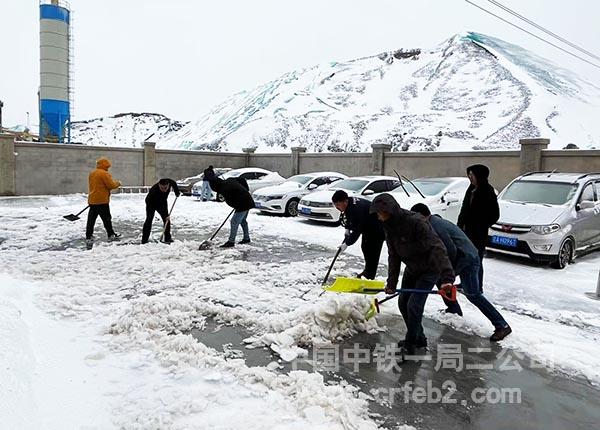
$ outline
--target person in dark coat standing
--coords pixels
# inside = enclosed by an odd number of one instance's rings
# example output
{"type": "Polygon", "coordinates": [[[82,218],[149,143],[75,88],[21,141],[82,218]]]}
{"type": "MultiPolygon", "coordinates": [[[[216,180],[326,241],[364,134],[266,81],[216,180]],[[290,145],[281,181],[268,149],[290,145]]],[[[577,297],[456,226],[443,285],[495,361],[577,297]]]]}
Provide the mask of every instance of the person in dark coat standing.
{"type": "Polygon", "coordinates": [[[369,279],[375,279],[381,252],[385,238],[382,225],[375,214],[370,213],[370,201],[356,197],[350,198],[346,192],[342,190],[337,190],[332,197],[332,201],[334,205],[342,214],[342,223],[346,229],[345,239],[339,247],[341,252],[345,251],[347,247],[352,245],[357,242],[358,238],[362,235],[361,248],[365,262],[364,270],[357,276],[369,279]]]}
{"type": "Polygon", "coordinates": [[[202,201],[207,201],[211,200],[212,190],[210,186],[210,181],[216,178],[216,174],[215,174],[213,166],[209,165],[203,172],[203,181],[201,191],[201,197],[202,201]]]}
{"type": "Polygon", "coordinates": [[[431,225],[438,236],[443,242],[455,273],[460,276],[462,291],[469,301],[479,309],[493,325],[495,330],[490,338],[492,342],[500,341],[512,332],[511,328],[498,311],[486,298],[480,290],[478,276],[480,263],[478,251],[463,231],[451,222],[442,218],[438,215],[432,215],[428,207],[421,202],[412,207],[411,211],[421,214],[431,225]]]}
{"type": "MultiPolygon", "coordinates": [[[[370,209],[371,213],[377,213],[378,218],[383,224],[389,256],[388,265],[388,276],[385,290],[386,294],[393,294],[397,287],[401,264],[404,263],[406,267],[403,274],[400,292],[404,289],[421,289],[429,292],[437,282],[441,282],[441,288],[447,288],[453,285],[455,275],[448,257],[445,246],[433,230],[430,224],[419,214],[402,209],[391,194],[384,193],[377,196],[373,201],[370,209]]],[[[400,293],[399,298],[399,308],[407,327],[407,331],[404,342],[399,343],[404,349],[407,354],[414,354],[415,348],[427,346],[427,340],[423,332],[422,319],[424,308],[428,295],[423,293],[400,293]]]]}
{"type": "Polygon", "coordinates": [[[226,203],[235,210],[230,222],[231,227],[228,241],[220,246],[226,248],[235,246],[235,241],[238,229],[241,225],[243,232],[243,239],[238,243],[243,244],[250,243],[249,227],[247,221],[249,210],[255,207],[254,201],[248,189],[247,181],[243,180],[241,181],[236,178],[229,178],[225,180],[219,178],[215,178],[209,182],[212,190],[222,195],[226,203]]]}
{"type": "Polygon", "coordinates": [[[171,189],[175,194],[179,198],[180,192],[175,181],[168,178],[164,178],[159,180],[156,184],[151,187],[145,199],[146,207],[146,219],[143,226],[142,237],[142,244],[147,243],[150,235],[153,220],[155,212],[158,212],[162,219],[164,226],[164,237],[162,239],[164,243],[170,243],[173,241],[171,235],[171,223],[168,211],[168,205],[167,200],[171,189]]]}
{"type": "Polygon", "coordinates": [[[483,286],[483,260],[488,239],[488,230],[499,218],[499,207],[496,194],[494,188],[489,184],[488,180],[490,172],[488,167],[484,165],[478,164],[467,167],[467,174],[471,184],[466,191],[457,224],[465,233],[477,249],[480,261],[479,281],[481,293],[483,286]]]}

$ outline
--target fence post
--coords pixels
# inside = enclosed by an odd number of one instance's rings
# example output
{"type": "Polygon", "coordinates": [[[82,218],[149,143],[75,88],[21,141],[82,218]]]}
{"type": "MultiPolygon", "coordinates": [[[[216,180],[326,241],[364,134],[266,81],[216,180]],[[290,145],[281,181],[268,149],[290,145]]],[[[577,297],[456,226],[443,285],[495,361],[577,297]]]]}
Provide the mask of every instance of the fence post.
{"type": "Polygon", "coordinates": [[[242,148],[242,150],[245,155],[245,161],[244,166],[247,167],[251,167],[250,159],[252,155],[256,150],[256,147],[251,147],[247,148],[242,148]]]}
{"type": "Polygon", "coordinates": [[[16,195],[16,178],[15,174],[16,170],[16,161],[14,136],[10,134],[0,134],[0,196],[12,196],[16,195]]]}
{"type": "Polygon", "coordinates": [[[155,148],[156,144],[155,142],[144,142],[143,147],[144,151],[143,156],[143,185],[152,185],[157,181],[156,172],[156,152],[155,148]]]}
{"type": "Polygon", "coordinates": [[[385,153],[391,151],[392,145],[388,144],[372,144],[372,173],[376,175],[383,175],[385,166],[385,153]]]}
{"type": "Polygon", "coordinates": [[[300,173],[300,159],[301,153],[307,152],[305,147],[292,147],[291,150],[292,150],[291,159],[291,175],[296,175],[300,173]]]}
{"type": "Polygon", "coordinates": [[[550,139],[540,138],[533,139],[519,139],[520,147],[520,173],[523,174],[529,172],[538,171],[542,171],[542,150],[547,149],[550,143],[550,139]]]}

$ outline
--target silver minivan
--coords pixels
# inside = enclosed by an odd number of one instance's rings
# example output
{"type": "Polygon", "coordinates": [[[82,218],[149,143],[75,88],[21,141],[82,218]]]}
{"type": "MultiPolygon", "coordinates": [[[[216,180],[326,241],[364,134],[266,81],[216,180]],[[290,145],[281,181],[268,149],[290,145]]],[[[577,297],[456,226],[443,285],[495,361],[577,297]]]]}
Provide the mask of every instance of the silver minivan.
{"type": "Polygon", "coordinates": [[[489,229],[488,248],[495,251],[528,257],[538,262],[549,262],[553,267],[561,269],[567,266],[577,254],[600,246],[600,173],[559,173],[554,172],[534,172],[523,175],[513,180],[498,196],[500,211],[500,220],[489,229]]]}

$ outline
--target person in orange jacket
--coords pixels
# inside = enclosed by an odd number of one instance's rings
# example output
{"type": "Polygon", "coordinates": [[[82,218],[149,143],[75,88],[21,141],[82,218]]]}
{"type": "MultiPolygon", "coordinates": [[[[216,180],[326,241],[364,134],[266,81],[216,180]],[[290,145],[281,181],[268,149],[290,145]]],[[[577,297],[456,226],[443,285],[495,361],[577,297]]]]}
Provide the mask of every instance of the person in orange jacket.
{"type": "Polygon", "coordinates": [[[110,199],[110,190],[121,187],[121,181],[114,181],[108,170],[111,166],[110,160],[104,158],[99,158],[96,162],[96,168],[89,175],[88,182],[89,186],[88,199],[89,209],[86,228],[86,241],[92,241],[92,237],[96,220],[99,215],[102,220],[109,240],[114,240],[120,238],[120,234],[115,233],[113,229],[109,205],[110,199]]]}

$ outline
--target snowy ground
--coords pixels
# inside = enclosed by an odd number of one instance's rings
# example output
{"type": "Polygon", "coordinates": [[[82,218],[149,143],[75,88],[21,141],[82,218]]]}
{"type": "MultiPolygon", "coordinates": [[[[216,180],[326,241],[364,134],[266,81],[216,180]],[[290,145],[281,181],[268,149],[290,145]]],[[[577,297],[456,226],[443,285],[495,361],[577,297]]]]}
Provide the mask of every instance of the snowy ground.
{"type": "MultiPolygon", "coordinates": [[[[115,195],[111,206],[115,223],[124,235],[122,242],[109,244],[98,220],[95,248],[86,252],[83,239],[84,219],[71,223],[61,217],[85,207],[84,196],[0,199],[0,385],[0,414],[8,428],[175,428],[254,429],[334,428],[377,429],[378,423],[368,412],[369,397],[350,385],[327,383],[320,374],[301,371],[278,373],[279,362],[256,368],[201,343],[188,334],[191,329],[202,329],[208,318],[246,327],[253,335],[247,341],[250,347],[269,347],[286,361],[302,355],[311,343],[338,341],[356,333],[384,330],[375,319],[366,323],[362,316],[369,300],[363,297],[320,295],[318,286],[344,230],[293,219],[250,214],[253,245],[226,250],[197,251],[198,242],[208,237],[229,211],[224,204],[200,203],[190,198],[179,199],[173,215],[175,239],[185,239],[168,246],[159,244],[137,245],[144,216],[143,196],[115,195]],[[272,253],[273,243],[290,253],[272,253]],[[303,299],[298,297],[311,288],[303,299]]],[[[591,254],[562,272],[513,259],[495,258],[486,260],[486,295],[499,306],[515,332],[501,344],[548,365],[551,370],[600,384],[597,344],[600,334],[600,304],[585,297],[583,292],[595,290],[600,254],[591,254]]],[[[491,333],[491,325],[463,299],[464,319],[439,314],[440,300],[430,299],[426,311],[427,316],[460,331],[486,337],[491,333]]],[[[341,275],[358,271],[360,248],[354,245],[333,270],[341,275]]],[[[397,313],[395,305],[385,306],[385,312],[397,313]]],[[[225,240],[223,231],[216,242],[225,240]]]]}

